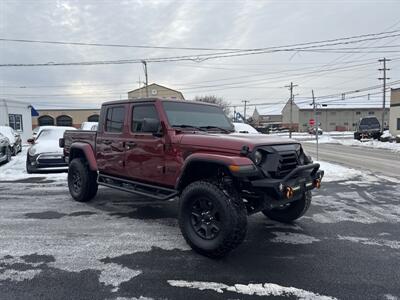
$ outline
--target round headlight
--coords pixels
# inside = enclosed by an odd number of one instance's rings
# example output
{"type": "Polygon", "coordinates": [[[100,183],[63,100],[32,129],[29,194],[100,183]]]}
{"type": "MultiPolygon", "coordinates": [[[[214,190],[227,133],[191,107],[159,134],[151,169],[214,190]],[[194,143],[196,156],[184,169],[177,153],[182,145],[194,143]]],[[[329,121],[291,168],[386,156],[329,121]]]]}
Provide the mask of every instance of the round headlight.
{"type": "Polygon", "coordinates": [[[261,151],[257,150],[254,154],[254,161],[256,165],[257,165],[261,164],[263,157],[263,155],[261,151]]]}
{"type": "Polygon", "coordinates": [[[35,147],[31,147],[28,152],[30,156],[34,156],[36,152],[36,148],[35,147]]]}

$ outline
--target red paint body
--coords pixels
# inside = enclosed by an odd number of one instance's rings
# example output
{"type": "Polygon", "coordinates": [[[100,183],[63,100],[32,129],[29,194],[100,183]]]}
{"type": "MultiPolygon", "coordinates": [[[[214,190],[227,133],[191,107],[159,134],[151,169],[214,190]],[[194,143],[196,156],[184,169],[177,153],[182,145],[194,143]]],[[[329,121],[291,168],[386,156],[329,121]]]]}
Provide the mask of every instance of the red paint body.
{"type": "Polygon", "coordinates": [[[242,166],[247,165],[253,165],[252,161],[240,153],[244,145],[251,151],[256,146],[265,144],[272,145],[292,144],[296,141],[260,135],[256,137],[241,135],[192,131],[178,131],[170,126],[161,102],[172,100],[148,99],[146,100],[131,100],[117,101],[104,103],[101,110],[99,124],[97,132],[83,131],[67,131],[64,136],[65,143],[64,152],[65,156],[69,157],[69,161],[83,153],[91,169],[106,174],[167,187],[176,187],[185,167],[192,161],[209,161],[218,163],[225,166],[234,165],[242,166]],[[144,133],[132,132],[131,128],[132,112],[137,105],[150,104],[155,106],[162,128],[162,135],[156,136],[151,133],[144,133]],[[125,106],[125,112],[122,131],[117,133],[105,131],[105,121],[107,108],[125,106]],[[134,148],[130,146],[133,142],[134,148]]]}

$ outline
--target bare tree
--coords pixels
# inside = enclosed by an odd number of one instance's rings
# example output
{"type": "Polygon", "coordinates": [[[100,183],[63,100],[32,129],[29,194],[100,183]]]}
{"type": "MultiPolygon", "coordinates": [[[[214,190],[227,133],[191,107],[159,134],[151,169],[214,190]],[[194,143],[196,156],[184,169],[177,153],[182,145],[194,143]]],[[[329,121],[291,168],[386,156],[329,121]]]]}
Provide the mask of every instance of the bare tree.
{"type": "Polygon", "coordinates": [[[230,113],[230,106],[229,108],[230,103],[226,101],[221,97],[218,97],[214,95],[207,95],[203,96],[197,96],[193,99],[196,101],[198,101],[205,102],[215,104],[221,107],[226,115],[229,115],[230,113]]]}

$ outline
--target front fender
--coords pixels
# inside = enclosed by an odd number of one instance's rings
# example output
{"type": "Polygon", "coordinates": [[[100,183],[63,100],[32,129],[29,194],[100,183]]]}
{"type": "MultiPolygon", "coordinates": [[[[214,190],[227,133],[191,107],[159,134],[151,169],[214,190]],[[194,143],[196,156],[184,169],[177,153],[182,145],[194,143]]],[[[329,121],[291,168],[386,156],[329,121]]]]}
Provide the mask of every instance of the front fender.
{"type": "Polygon", "coordinates": [[[93,148],[89,144],[81,142],[76,142],[71,145],[70,150],[70,162],[74,158],[79,156],[75,154],[81,152],[82,152],[88,163],[90,171],[96,171],[98,170],[97,166],[97,162],[95,156],[95,154],[93,148]]]}
{"type": "Polygon", "coordinates": [[[247,157],[239,156],[230,156],[217,154],[201,153],[195,153],[188,156],[185,161],[182,167],[180,174],[177,179],[175,186],[178,190],[181,185],[183,179],[187,174],[190,168],[193,163],[210,163],[222,166],[227,168],[233,176],[239,176],[245,170],[246,172],[250,171],[252,173],[258,173],[257,169],[253,163],[252,160],[247,157]]]}

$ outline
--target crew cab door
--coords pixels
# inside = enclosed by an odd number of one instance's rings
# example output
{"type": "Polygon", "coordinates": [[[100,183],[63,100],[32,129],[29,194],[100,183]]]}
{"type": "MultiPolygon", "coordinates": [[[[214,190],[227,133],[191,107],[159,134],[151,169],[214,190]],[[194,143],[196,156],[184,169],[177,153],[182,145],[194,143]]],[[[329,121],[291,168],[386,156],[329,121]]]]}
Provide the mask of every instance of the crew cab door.
{"type": "Polygon", "coordinates": [[[155,106],[153,103],[145,103],[143,104],[133,104],[131,108],[130,116],[130,125],[128,139],[126,142],[126,152],[125,159],[126,173],[129,178],[133,180],[144,181],[163,184],[165,171],[164,146],[165,140],[160,131],[160,119],[155,106]],[[150,129],[145,127],[150,121],[153,125],[158,124],[157,128],[150,129]]]}
{"type": "Polygon", "coordinates": [[[126,113],[127,105],[111,105],[104,108],[103,118],[97,135],[96,144],[96,150],[97,156],[96,158],[99,172],[112,175],[121,176],[124,172],[125,147],[126,133],[126,113]]]}

